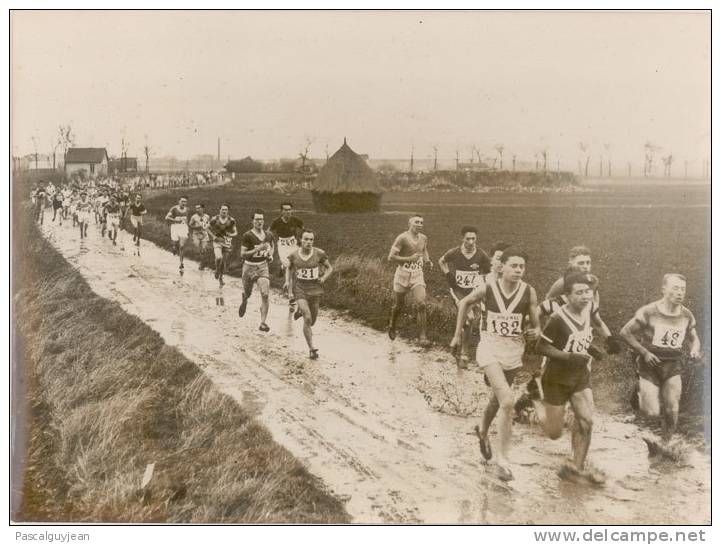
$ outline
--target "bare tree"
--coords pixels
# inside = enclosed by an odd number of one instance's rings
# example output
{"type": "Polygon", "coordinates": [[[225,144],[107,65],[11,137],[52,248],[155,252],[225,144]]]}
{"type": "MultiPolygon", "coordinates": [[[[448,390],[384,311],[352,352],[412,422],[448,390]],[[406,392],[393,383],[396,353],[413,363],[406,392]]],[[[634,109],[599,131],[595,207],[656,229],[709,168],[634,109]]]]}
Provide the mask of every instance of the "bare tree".
{"type": "Polygon", "coordinates": [[[34,151],[35,167],[36,171],[38,168],[38,157],[37,140],[35,136],[31,137],[32,142],[34,151]]]}
{"type": "Polygon", "coordinates": [[[503,144],[497,144],[494,148],[497,153],[498,153],[500,161],[499,162],[499,169],[503,171],[503,158],[504,148],[503,144]]]}
{"type": "Polygon", "coordinates": [[[516,172],[515,171],[516,167],[516,156],[514,153],[512,156],[512,171],[516,172]]]}
{"type": "Polygon", "coordinates": [[[436,145],[434,145],[432,149],[433,149],[434,155],[434,163],[433,170],[436,171],[437,169],[437,164],[438,150],[438,146],[436,145]]]}
{"type": "Polygon", "coordinates": [[[62,125],[59,126],[59,140],[63,149],[63,166],[65,163],[68,148],[72,147],[75,143],[75,136],[70,125],[69,124],[64,126],[62,125]]]}
{"type": "Polygon", "coordinates": [[[585,177],[588,177],[588,171],[591,158],[589,151],[589,147],[587,143],[583,142],[579,142],[579,147],[585,159],[584,174],[585,177]]]}
{"type": "Polygon", "coordinates": [[[62,140],[58,137],[53,141],[51,143],[53,162],[53,170],[57,169],[56,168],[56,155],[58,147],[62,146],[62,140]]]}
{"type": "Polygon", "coordinates": [[[671,176],[671,166],[674,160],[673,155],[669,153],[669,155],[662,157],[662,161],[664,166],[664,174],[667,178],[671,176]]]}
{"type": "Polygon", "coordinates": [[[301,170],[305,173],[306,161],[308,160],[311,146],[314,141],[314,139],[310,137],[306,136],[303,151],[299,152],[299,156],[301,160],[301,170]]]}
{"type": "Polygon", "coordinates": [[[607,176],[610,177],[612,176],[611,167],[611,163],[610,152],[611,144],[609,143],[604,143],[604,148],[606,153],[607,159],[607,176]]]}
{"type": "Polygon", "coordinates": [[[414,146],[413,144],[411,148],[410,163],[410,172],[412,173],[414,170],[414,146]]]}
{"type": "Polygon", "coordinates": [[[644,177],[653,175],[653,169],[654,165],[655,153],[661,149],[661,148],[653,144],[648,140],[644,145],[644,177]]]}
{"type": "Polygon", "coordinates": [[[543,161],[543,172],[545,173],[547,170],[547,159],[548,151],[545,147],[541,152],[541,156],[543,161]]]}
{"type": "Polygon", "coordinates": [[[149,159],[151,151],[151,150],[148,144],[148,138],[146,134],[145,137],[145,142],[143,150],[144,151],[145,159],[145,170],[147,176],[149,173],[149,159]]]}
{"type": "Polygon", "coordinates": [[[456,170],[459,170],[460,157],[458,148],[456,148],[456,160],[455,158],[456,166],[456,170]]]}

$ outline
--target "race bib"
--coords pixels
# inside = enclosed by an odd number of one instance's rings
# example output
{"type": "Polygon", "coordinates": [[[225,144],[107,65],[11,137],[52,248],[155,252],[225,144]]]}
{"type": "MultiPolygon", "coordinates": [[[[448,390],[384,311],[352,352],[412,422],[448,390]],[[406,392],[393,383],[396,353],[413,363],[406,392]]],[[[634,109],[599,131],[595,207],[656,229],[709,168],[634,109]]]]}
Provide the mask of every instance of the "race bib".
{"type": "Polygon", "coordinates": [[[187,217],[185,216],[179,216],[180,220],[179,224],[183,225],[187,224],[187,217]]]}
{"type": "Polygon", "coordinates": [[[301,268],[297,269],[297,278],[300,280],[318,280],[320,276],[319,273],[319,267],[314,267],[312,268],[301,268]]]}
{"type": "Polygon", "coordinates": [[[506,337],[517,337],[522,335],[522,319],[523,317],[521,313],[497,313],[492,311],[488,311],[487,318],[487,328],[489,332],[506,337]]]}
{"type": "Polygon", "coordinates": [[[296,240],[294,236],[290,237],[284,238],[279,238],[279,246],[288,247],[294,247],[297,245],[296,240]]]}
{"type": "Polygon", "coordinates": [[[654,334],[651,345],[662,348],[681,349],[682,346],[685,339],[686,329],[684,328],[677,328],[661,326],[654,328],[654,334]]]}
{"type": "Polygon", "coordinates": [[[254,257],[265,258],[269,257],[270,253],[270,249],[266,249],[262,250],[259,250],[255,252],[254,257]]]}
{"type": "Polygon", "coordinates": [[[417,271],[422,269],[422,262],[420,261],[417,261],[413,262],[407,262],[403,263],[403,268],[407,270],[413,271],[417,271]]]}
{"type": "Polygon", "coordinates": [[[480,278],[480,274],[476,271],[466,271],[456,270],[455,274],[455,278],[456,284],[459,288],[475,288],[477,285],[480,278]]]}
{"type": "Polygon", "coordinates": [[[590,346],[593,339],[593,335],[592,330],[582,330],[584,331],[573,332],[568,338],[564,350],[565,352],[581,354],[586,354],[588,349],[590,346]]]}

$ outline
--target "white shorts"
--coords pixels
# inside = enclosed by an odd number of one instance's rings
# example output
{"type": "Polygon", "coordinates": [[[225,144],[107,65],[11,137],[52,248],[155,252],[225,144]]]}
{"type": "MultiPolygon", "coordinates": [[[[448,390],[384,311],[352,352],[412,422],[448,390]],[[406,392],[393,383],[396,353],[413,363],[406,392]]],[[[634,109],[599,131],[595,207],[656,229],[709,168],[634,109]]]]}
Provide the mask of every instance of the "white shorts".
{"type": "Polygon", "coordinates": [[[143,216],[139,216],[131,215],[130,218],[131,224],[133,228],[137,228],[138,226],[143,224],[143,219],[142,221],[143,216]]]}
{"type": "Polygon", "coordinates": [[[477,347],[476,360],[481,369],[492,363],[498,363],[504,371],[515,369],[522,366],[522,358],[525,348],[524,340],[520,337],[505,337],[491,333],[481,332],[481,337],[477,347]]]}
{"type": "Polygon", "coordinates": [[[108,214],[107,217],[107,224],[108,228],[119,228],[120,226],[120,217],[118,216],[108,214]]]}
{"type": "Polygon", "coordinates": [[[393,290],[398,293],[405,293],[412,290],[416,287],[420,286],[425,287],[423,269],[419,267],[417,268],[407,268],[402,266],[398,266],[395,272],[393,282],[393,290]]]}
{"type": "Polygon", "coordinates": [[[278,243],[278,252],[282,268],[287,268],[289,265],[288,257],[298,248],[296,239],[293,235],[292,237],[283,238],[279,238],[278,243]]]}
{"type": "Polygon", "coordinates": [[[170,235],[171,241],[175,242],[181,239],[188,239],[188,228],[187,224],[181,223],[174,223],[170,225],[170,235]]]}
{"type": "Polygon", "coordinates": [[[78,221],[81,223],[90,223],[90,222],[93,217],[93,213],[91,212],[85,211],[82,211],[78,212],[78,221]]]}

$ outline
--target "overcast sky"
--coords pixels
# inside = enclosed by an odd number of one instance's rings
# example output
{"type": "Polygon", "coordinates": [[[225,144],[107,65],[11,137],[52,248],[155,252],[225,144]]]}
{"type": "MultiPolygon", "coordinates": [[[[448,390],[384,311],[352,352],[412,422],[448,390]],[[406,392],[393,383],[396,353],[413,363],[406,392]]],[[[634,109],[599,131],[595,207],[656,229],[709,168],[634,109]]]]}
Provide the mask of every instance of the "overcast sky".
{"type": "Polygon", "coordinates": [[[326,144],[332,154],[346,136],[353,149],[376,158],[406,158],[414,145],[417,157],[428,157],[437,144],[440,157],[468,156],[472,144],[489,156],[497,143],[526,160],[546,147],[550,157],[576,162],[580,141],[588,142],[594,153],[609,153],[618,161],[641,159],[646,140],[683,159],[701,160],[710,154],[710,15],[673,12],[652,13],[364,12],[14,12],[11,21],[13,154],[30,153],[34,135],[41,153],[48,150],[60,124],[71,124],[81,146],[107,146],[110,155],[118,155],[123,134],[130,143],[129,155],[141,155],[146,134],[154,155],[174,154],[180,158],[216,151],[216,138],[221,137],[221,158],[251,155],[262,159],[297,155],[306,137],[314,138],[311,155],[324,156],[326,144]]]}

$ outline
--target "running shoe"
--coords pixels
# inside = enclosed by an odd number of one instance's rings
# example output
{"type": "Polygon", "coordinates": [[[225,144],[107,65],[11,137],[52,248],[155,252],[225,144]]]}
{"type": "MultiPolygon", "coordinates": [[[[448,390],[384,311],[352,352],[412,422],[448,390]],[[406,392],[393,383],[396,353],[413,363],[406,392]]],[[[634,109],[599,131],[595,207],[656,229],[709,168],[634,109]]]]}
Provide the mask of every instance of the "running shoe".
{"type": "Polygon", "coordinates": [[[296,302],[295,298],[292,298],[292,296],[289,300],[289,304],[290,306],[294,306],[296,303],[296,302]]]}
{"type": "Polygon", "coordinates": [[[397,336],[397,332],[394,327],[390,327],[388,331],[388,335],[391,341],[395,340],[396,336],[397,336]]]}
{"type": "Polygon", "coordinates": [[[269,326],[265,323],[261,323],[259,327],[259,330],[265,332],[271,331],[270,330],[269,326]]]}
{"type": "Polygon", "coordinates": [[[247,298],[243,295],[241,304],[240,305],[238,310],[238,314],[241,318],[245,315],[247,306],[247,298]]]}
{"type": "Polygon", "coordinates": [[[179,268],[180,270],[184,270],[184,264],[182,263],[180,263],[179,268]]]}
{"type": "Polygon", "coordinates": [[[497,462],[495,465],[495,473],[497,478],[502,481],[507,482],[513,480],[514,478],[513,474],[509,468],[497,462]]]}
{"type": "Polygon", "coordinates": [[[484,459],[488,461],[492,459],[492,451],[491,444],[487,436],[481,436],[480,429],[478,425],[474,426],[474,430],[479,440],[479,445],[480,451],[484,459]]]}
{"type": "Polygon", "coordinates": [[[294,320],[298,321],[297,320],[302,317],[302,313],[299,309],[295,311],[293,315],[294,320]]]}
{"type": "Polygon", "coordinates": [[[315,360],[319,358],[318,351],[318,349],[311,349],[310,351],[309,358],[313,360],[315,360]]]}

